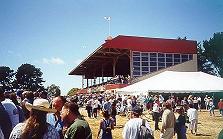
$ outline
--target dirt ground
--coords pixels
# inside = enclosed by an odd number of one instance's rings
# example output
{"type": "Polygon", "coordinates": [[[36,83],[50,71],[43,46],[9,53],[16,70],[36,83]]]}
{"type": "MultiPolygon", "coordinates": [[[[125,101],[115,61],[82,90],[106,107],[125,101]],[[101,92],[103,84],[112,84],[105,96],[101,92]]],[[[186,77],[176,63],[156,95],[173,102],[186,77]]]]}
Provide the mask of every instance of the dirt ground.
{"type": "MultiPolygon", "coordinates": [[[[202,110],[199,114],[198,127],[197,136],[191,134],[189,130],[187,130],[187,138],[190,139],[215,139],[217,138],[219,133],[223,128],[223,117],[220,116],[218,110],[215,110],[215,116],[210,116],[208,112],[206,110],[202,110]]],[[[97,119],[93,118],[89,118],[88,119],[87,114],[85,109],[80,109],[81,114],[83,114],[85,119],[87,120],[91,128],[93,135],[93,139],[96,139],[97,137],[98,130],[99,126],[99,122],[102,117],[101,114],[97,119]]],[[[113,138],[116,139],[122,139],[122,133],[123,127],[128,120],[125,116],[117,116],[117,125],[113,131],[112,132],[113,138]]],[[[154,122],[152,121],[152,117],[149,113],[145,112],[144,111],[145,116],[141,116],[144,118],[148,120],[152,128],[154,129],[154,122]]],[[[160,131],[154,131],[155,139],[158,139],[160,134],[160,131]]]]}

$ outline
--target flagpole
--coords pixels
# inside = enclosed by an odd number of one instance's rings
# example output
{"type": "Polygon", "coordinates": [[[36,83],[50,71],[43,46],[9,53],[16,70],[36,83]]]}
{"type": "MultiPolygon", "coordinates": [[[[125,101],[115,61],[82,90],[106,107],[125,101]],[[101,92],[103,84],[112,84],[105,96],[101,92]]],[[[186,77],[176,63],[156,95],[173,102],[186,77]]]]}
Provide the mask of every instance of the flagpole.
{"type": "Polygon", "coordinates": [[[109,17],[105,16],[104,19],[108,21],[108,34],[110,37],[111,33],[111,17],[107,16],[109,17]]]}
{"type": "Polygon", "coordinates": [[[109,37],[110,35],[110,17],[108,21],[109,27],[109,37]]]}

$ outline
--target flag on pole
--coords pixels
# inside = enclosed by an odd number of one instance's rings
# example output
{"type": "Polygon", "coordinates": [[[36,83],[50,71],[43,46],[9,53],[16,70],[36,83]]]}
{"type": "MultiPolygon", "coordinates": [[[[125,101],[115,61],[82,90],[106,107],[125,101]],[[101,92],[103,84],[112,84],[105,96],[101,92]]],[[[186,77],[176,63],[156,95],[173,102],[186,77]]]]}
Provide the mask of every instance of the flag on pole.
{"type": "Polygon", "coordinates": [[[108,21],[112,20],[111,19],[111,17],[106,17],[105,15],[104,19],[108,21]]]}

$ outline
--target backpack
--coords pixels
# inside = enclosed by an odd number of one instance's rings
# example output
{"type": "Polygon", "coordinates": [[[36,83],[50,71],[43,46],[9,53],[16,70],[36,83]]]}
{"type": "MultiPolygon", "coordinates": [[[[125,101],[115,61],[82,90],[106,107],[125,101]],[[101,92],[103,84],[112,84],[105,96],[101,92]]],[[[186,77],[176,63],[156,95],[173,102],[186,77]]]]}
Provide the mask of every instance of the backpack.
{"type": "Polygon", "coordinates": [[[104,130],[106,134],[111,134],[111,122],[110,118],[107,122],[104,118],[103,120],[105,125],[105,129],[104,130]]]}
{"type": "Polygon", "coordinates": [[[150,131],[145,125],[146,120],[144,119],[142,119],[142,126],[141,124],[140,129],[138,135],[138,139],[154,139],[154,137],[152,135],[150,131]]]}

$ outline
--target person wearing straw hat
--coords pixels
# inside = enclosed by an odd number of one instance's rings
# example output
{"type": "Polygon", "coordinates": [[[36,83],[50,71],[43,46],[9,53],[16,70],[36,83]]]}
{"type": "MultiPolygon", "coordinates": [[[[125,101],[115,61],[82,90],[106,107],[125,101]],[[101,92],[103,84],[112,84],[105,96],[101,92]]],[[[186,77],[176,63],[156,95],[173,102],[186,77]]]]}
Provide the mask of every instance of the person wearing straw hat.
{"type": "Polygon", "coordinates": [[[55,128],[56,127],[54,127],[46,122],[46,114],[49,113],[55,113],[56,111],[55,109],[51,109],[48,100],[40,98],[34,100],[33,104],[31,104],[27,102],[26,101],[25,106],[30,112],[30,116],[24,123],[20,123],[15,126],[12,131],[10,135],[9,139],[24,139],[28,138],[37,139],[59,139],[59,135],[55,128]]]}

